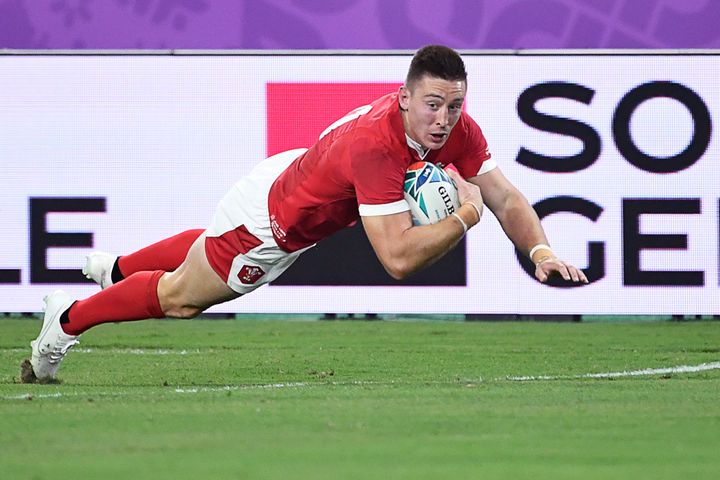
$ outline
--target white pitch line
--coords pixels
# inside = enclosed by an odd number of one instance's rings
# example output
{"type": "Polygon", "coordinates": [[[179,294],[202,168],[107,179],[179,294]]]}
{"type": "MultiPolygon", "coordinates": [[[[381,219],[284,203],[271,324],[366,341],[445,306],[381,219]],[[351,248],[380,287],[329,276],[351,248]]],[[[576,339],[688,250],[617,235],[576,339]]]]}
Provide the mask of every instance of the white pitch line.
{"type": "Polygon", "coordinates": [[[613,378],[643,376],[658,375],[680,373],[693,373],[711,370],[720,369],[720,362],[712,362],[691,366],[685,365],[663,368],[651,368],[629,371],[594,373],[588,373],[579,375],[557,376],[548,375],[534,376],[510,376],[504,378],[513,381],[530,381],[553,380],[592,378],[613,378]]]}
{"type": "Polygon", "coordinates": [[[387,384],[370,381],[352,381],[350,382],[319,382],[315,383],[309,382],[296,382],[265,384],[235,385],[227,385],[219,387],[176,387],[174,393],[190,393],[217,392],[246,390],[269,389],[298,388],[313,387],[340,386],[357,386],[378,385],[387,384]]]}
{"type": "Polygon", "coordinates": [[[15,395],[7,396],[0,397],[4,400],[31,400],[35,398],[56,398],[68,395],[60,392],[56,392],[49,394],[33,394],[27,393],[15,395]]]}
{"type": "MultiPolygon", "coordinates": [[[[215,392],[220,392],[244,390],[265,389],[298,388],[315,386],[316,385],[303,382],[296,383],[259,384],[253,385],[227,385],[219,387],[177,387],[173,390],[168,390],[169,393],[192,393],[215,392]]],[[[42,393],[25,393],[0,397],[3,400],[29,400],[47,398],[72,397],[84,396],[91,397],[95,396],[100,397],[125,396],[137,394],[143,394],[138,392],[118,391],[120,392],[64,392],[42,393]]]]}
{"type": "MultiPolygon", "coordinates": [[[[129,348],[73,348],[70,352],[73,354],[86,354],[103,353],[137,355],[180,355],[182,356],[191,354],[210,353],[215,351],[211,349],[205,350],[196,349],[190,350],[154,349],[129,348]]],[[[13,353],[29,352],[29,349],[11,348],[13,349],[0,349],[2,351],[13,353]]]]}
{"type": "Polygon", "coordinates": [[[300,388],[301,387],[314,386],[305,382],[292,382],[290,383],[262,384],[252,385],[228,385],[220,387],[193,387],[189,388],[179,387],[174,390],[175,393],[191,393],[212,392],[235,391],[239,390],[264,389],[300,388]]]}
{"type": "MultiPolygon", "coordinates": [[[[306,388],[332,386],[355,386],[378,385],[382,383],[367,381],[352,381],[350,382],[332,382],[328,383],[296,382],[265,384],[231,385],[227,385],[214,387],[176,387],[172,390],[165,390],[162,392],[186,394],[225,392],[245,390],[275,389],[294,388],[306,388]]],[[[109,392],[61,392],[57,391],[52,393],[23,393],[14,395],[0,396],[0,400],[29,400],[45,398],[74,397],[82,396],[93,397],[106,397],[135,395],[143,393],[137,391],[131,392],[127,391],[109,392]]]]}
{"type": "MultiPolygon", "coordinates": [[[[190,351],[186,350],[152,349],[150,350],[137,348],[119,349],[104,349],[82,348],[72,349],[72,353],[109,353],[118,354],[141,355],[180,355],[182,356],[194,353],[201,353],[201,350],[194,350],[190,351]]],[[[210,351],[205,351],[203,353],[207,353],[210,351]]]]}
{"type": "MultiPolygon", "coordinates": [[[[712,362],[691,366],[685,365],[663,368],[652,368],[630,371],[594,373],[589,373],[577,375],[561,376],[544,375],[538,376],[509,376],[495,380],[526,381],[561,380],[591,378],[613,378],[658,375],[678,373],[692,373],[720,369],[720,362],[712,362]]],[[[336,386],[360,386],[389,384],[387,382],[357,381],[339,382],[320,383],[296,382],[265,384],[229,385],[214,387],[177,387],[171,392],[184,394],[191,393],[236,391],[243,390],[272,389],[336,386]]],[[[44,398],[52,398],[82,396],[120,396],[137,394],[138,392],[56,392],[50,393],[26,393],[4,396],[0,396],[1,400],[30,400],[44,398]]]]}

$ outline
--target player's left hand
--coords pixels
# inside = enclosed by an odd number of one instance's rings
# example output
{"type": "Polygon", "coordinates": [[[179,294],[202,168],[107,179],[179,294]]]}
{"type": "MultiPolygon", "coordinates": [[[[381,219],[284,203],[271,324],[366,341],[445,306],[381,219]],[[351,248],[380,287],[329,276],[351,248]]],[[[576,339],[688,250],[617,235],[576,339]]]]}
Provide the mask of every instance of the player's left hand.
{"type": "Polygon", "coordinates": [[[536,278],[541,282],[546,282],[553,273],[559,274],[564,280],[579,283],[583,283],[587,284],[588,280],[584,272],[574,266],[555,257],[550,257],[541,261],[536,265],[535,274],[536,278]]]}

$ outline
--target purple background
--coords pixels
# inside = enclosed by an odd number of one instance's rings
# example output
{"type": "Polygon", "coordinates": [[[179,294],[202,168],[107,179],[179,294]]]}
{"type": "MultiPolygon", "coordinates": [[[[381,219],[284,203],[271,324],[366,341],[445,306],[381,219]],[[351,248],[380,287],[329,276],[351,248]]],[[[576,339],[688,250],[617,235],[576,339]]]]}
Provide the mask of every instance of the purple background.
{"type": "Polygon", "coordinates": [[[458,49],[577,48],[720,48],[720,1],[714,0],[318,0],[0,0],[0,48],[29,49],[169,49],[415,49],[426,43],[443,43],[458,49]]]}

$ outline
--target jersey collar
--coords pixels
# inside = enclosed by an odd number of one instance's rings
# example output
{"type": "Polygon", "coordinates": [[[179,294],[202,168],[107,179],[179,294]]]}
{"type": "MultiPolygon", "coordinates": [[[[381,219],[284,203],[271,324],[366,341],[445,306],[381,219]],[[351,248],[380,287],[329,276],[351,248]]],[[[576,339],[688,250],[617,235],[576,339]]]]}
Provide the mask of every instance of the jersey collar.
{"type": "Polygon", "coordinates": [[[430,150],[431,149],[424,149],[421,144],[412,139],[407,133],[405,133],[406,141],[408,146],[414,149],[418,154],[421,160],[424,160],[430,150]]]}

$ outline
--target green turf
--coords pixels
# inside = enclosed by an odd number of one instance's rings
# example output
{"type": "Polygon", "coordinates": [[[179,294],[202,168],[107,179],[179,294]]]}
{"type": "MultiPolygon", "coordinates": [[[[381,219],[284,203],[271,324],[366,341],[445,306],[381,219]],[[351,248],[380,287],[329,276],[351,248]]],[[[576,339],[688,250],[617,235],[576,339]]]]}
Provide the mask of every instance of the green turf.
{"type": "Polygon", "coordinates": [[[16,385],[19,362],[29,354],[28,343],[39,327],[39,320],[0,320],[0,478],[7,479],[354,479],[717,479],[720,471],[720,370],[611,379],[568,379],[522,382],[507,380],[508,375],[571,375],[700,364],[720,361],[720,322],[593,324],[417,322],[154,321],[101,326],[86,333],[60,369],[61,385],[16,385]]]}

